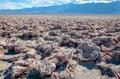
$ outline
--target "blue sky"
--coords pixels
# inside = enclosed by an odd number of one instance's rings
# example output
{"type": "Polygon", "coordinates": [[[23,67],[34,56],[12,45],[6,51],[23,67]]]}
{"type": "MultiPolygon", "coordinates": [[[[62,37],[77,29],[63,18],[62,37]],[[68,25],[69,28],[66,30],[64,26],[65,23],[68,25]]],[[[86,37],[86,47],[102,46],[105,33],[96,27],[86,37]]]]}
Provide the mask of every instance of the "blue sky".
{"type": "Polygon", "coordinates": [[[115,1],[120,1],[120,0],[0,0],[0,10],[3,9],[19,9],[23,8],[38,7],[47,6],[58,5],[70,3],[80,4],[87,3],[107,3],[115,1]]]}

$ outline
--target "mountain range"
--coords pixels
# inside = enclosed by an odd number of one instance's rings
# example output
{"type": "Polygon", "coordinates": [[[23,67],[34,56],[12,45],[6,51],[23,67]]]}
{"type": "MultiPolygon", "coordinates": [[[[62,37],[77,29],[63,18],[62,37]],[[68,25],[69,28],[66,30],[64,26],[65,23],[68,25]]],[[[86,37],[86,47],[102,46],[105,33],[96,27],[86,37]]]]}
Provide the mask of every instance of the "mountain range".
{"type": "Polygon", "coordinates": [[[0,14],[120,14],[120,1],[115,1],[117,2],[105,3],[94,3],[78,4],[72,4],[72,3],[60,5],[53,6],[43,7],[38,7],[26,8],[22,9],[8,10],[0,10],[0,14]]]}

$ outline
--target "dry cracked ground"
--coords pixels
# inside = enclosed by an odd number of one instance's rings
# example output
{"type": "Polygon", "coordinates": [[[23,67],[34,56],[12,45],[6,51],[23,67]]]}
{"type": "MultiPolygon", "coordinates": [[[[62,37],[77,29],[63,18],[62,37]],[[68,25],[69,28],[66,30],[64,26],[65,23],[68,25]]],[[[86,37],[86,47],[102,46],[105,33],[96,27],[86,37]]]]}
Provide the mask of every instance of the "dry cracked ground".
{"type": "Polygon", "coordinates": [[[107,16],[99,15],[46,15],[0,15],[0,79],[120,79],[120,16],[118,15],[112,16],[114,15],[105,15],[107,16]]]}

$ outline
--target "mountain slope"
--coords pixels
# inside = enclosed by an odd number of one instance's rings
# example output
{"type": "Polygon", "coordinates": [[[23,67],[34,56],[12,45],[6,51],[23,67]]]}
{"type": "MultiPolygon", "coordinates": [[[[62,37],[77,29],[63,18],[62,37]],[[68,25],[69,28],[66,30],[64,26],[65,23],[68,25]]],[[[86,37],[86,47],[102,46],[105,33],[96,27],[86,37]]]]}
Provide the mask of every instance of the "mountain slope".
{"type": "Polygon", "coordinates": [[[120,7],[119,9],[120,5],[120,1],[116,1],[118,2],[104,3],[96,3],[80,4],[68,4],[60,5],[45,7],[39,7],[27,8],[15,10],[0,10],[0,14],[120,14],[120,7]]]}

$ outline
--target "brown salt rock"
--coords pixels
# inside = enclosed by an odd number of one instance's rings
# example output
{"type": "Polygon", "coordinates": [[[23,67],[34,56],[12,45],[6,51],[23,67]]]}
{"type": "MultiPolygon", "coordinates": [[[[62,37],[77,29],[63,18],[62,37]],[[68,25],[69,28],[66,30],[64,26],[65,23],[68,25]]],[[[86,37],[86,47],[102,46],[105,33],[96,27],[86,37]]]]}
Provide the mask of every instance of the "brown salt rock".
{"type": "Polygon", "coordinates": [[[105,37],[101,37],[103,38],[96,38],[92,39],[92,42],[101,47],[101,50],[104,52],[108,52],[112,50],[115,44],[115,41],[111,38],[105,37]]]}
{"type": "Polygon", "coordinates": [[[51,55],[52,53],[56,53],[56,52],[60,51],[60,47],[58,45],[54,44],[49,44],[43,43],[39,45],[37,49],[39,49],[37,50],[41,52],[39,53],[41,53],[43,57],[47,57],[51,55]]]}
{"type": "Polygon", "coordinates": [[[20,60],[23,58],[24,58],[25,54],[19,54],[15,56],[9,56],[11,57],[4,55],[3,61],[4,60],[5,61],[12,62],[20,60]]]}
{"type": "Polygon", "coordinates": [[[11,67],[11,68],[6,71],[8,71],[6,75],[4,76],[9,77],[9,79],[26,79],[26,78],[28,75],[30,71],[33,66],[33,62],[35,62],[35,60],[33,59],[30,59],[26,60],[21,60],[14,62],[14,63],[11,67]]]}
{"type": "Polygon", "coordinates": [[[45,63],[44,62],[43,67],[41,70],[41,74],[44,75],[51,75],[53,71],[54,71],[56,67],[54,63],[45,63]]]}
{"type": "Polygon", "coordinates": [[[5,48],[6,43],[6,39],[4,38],[0,38],[0,46],[4,46],[5,48]]]}
{"type": "Polygon", "coordinates": [[[59,24],[58,24],[54,26],[54,29],[61,29],[63,27],[59,24]]]}
{"type": "Polygon", "coordinates": [[[15,44],[14,47],[14,51],[17,53],[23,53],[27,51],[27,50],[26,46],[22,43],[19,42],[15,44]]]}
{"type": "Polygon", "coordinates": [[[48,76],[52,74],[52,73],[55,69],[56,67],[54,63],[48,62],[40,62],[36,63],[36,64],[33,68],[33,70],[37,71],[38,73],[39,71],[39,74],[44,76],[47,75],[48,75],[48,76]]]}
{"type": "Polygon", "coordinates": [[[23,41],[19,39],[15,38],[10,38],[12,39],[8,40],[5,46],[5,48],[8,48],[6,49],[11,50],[15,52],[16,53],[23,53],[27,51],[28,49],[26,46],[26,42],[23,41]]]}
{"type": "Polygon", "coordinates": [[[45,41],[49,41],[58,42],[60,39],[60,37],[56,36],[53,37],[53,36],[46,35],[44,38],[45,41]]]}
{"type": "Polygon", "coordinates": [[[2,38],[1,41],[1,45],[8,49],[12,49],[14,44],[20,39],[18,39],[13,37],[9,39],[7,38],[2,38]]]}
{"type": "Polygon", "coordinates": [[[56,56],[59,61],[58,64],[60,64],[64,63],[68,61],[72,58],[72,53],[68,51],[62,51],[58,53],[57,56],[56,56]]]}
{"type": "Polygon", "coordinates": [[[73,53],[76,51],[72,49],[61,49],[60,51],[52,55],[51,57],[45,58],[46,62],[48,60],[56,64],[56,65],[60,65],[64,63],[69,61],[73,56],[73,53]]]}
{"type": "Polygon", "coordinates": [[[119,32],[120,30],[120,24],[116,24],[118,23],[114,24],[114,25],[107,28],[106,32],[108,33],[112,33],[119,32]]]}
{"type": "Polygon", "coordinates": [[[115,74],[117,79],[120,79],[120,67],[119,67],[115,69],[114,68],[114,72],[115,74]]]}
{"type": "Polygon", "coordinates": [[[57,31],[50,31],[49,34],[51,36],[57,36],[58,35],[57,31]]]}
{"type": "Polygon", "coordinates": [[[61,51],[60,50],[60,46],[56,45],[52,45],[52,46],[54,53],[61,51]]]}
{"type": "Polygon", "coordinates": [[[3,31],[0,35],[2,37],[10,37],[11,33],[10,31],[3,31]]]}
{"type": "Polygon", "coordinates": [[[107,65],[103,62],[99,64],[98,63],[97,68],[100,69],[102,75],[106,75],[110,77],[115,77],[115,74],[112,68],[112,65],[109,64],[107,65]]]}
{"type": "Polygon", "coordinates": [[[34,37],[37,37],[37,33],[33,31],[27,31],[29,30],[25,31],[27,30],[23,31],[20,31],[22,32],[18,33],[17,37],[21,38],[22,39],[30,39],[34,37]]]}
{"type": "Polygon", "coordinates": [[[60,46],[73,47],[75,48],[81,43],[77,41],[69,38],[70,37],[63,37],[61,41],[60,41],[58,45],[60,46]]]}
{"type": "Polygon", "coordinates": [[[41,63],[40,60],[37,60],[33,58],[29,58],[25,61],[28,63],[29,63],[29,67],[32,68],[34,68],[36,66],[38,66],[36,65],[41,63]]]}
{"type": "Polygon", "coordinates": [[[120,43],[119,43],[115,45],[113,49],[115,51],[120,51],[120,43]]]}
{"type": "Polygon", "coordinates": [[[108,60],[108,61],[113,63],[116,64],[120,64],[120,52],[118,51],[113,51],[115,52],[112,52],[109,54],[110,58],[106,60],[108,60]]]}
{"type": "Polygon", "coordinates": [[[0,46],[0,55],[5,53],[6,51],[6,49],[2,46],[0,46]]]}
{"type": "Polygon", "coordinates": [[[36,52],[36,50],[34,49],[29,49],[29,50],[26,54],[27,57],[30,58],[35,58],[36,52]]]}
{"type": "Polygon", "coordinates": [[[59,74],[57,72],[53,72],[51,76],[51,79],[60,79],[59,76],[59,74]]]}
{"type": "Polygon", "coordinates": [[[80,61],[90,61],[99,60],[101,58],[100,49],[99,47],[94,44],[90,42],[91,43],[87,42],[89,43],[83,43],[79,45],[76,49],[77,50],[76,53],[80,55],[78,56],[80,61]]]}
{"type": "Polygon", "coordinates": [[[68,61],[68,63],[64,71],[60,72],[59,75],[60,79],[62,78],[63,79],[63,78],[70,79],[74,79],[75,74],[74,76],[73,74],[75,73],[75,69],[77,65],[77,62],[71,59],[68,61]]]}
{"type": "Polygon", "coordinates": [[[61,79],[73,79],[72,76],[69,72],[65,71],[64,71],[62,72],[61,72],[59,76],[60,78],[61,79]]]}
{"type": "Polygon", "coordinates": [[[41,52],[39,53],[42,53],[44,57],[48,56],[53,52],[53,48],[51,44],[47,44],[43,43],[39,45],[37,49],[41,52]]]}
{"type": "Polygon", "coordinates": [[[30,64],[31,63],[24,60],[19,60],[15,62],[14,61],[14,66],[22,66],[29,67],[30,64]]]}
{"type": "Polygon", "coordinates": [[[62,29],[60,31],[63,33],[68,32],[68,28],[66,27],[62,27],[62,29]]]}
{"type": "Polygon", "coordinates": [[[105,45],[101,45],[101,50],[104,52],[109,52],[113,50],[114,46],[108,47],[110,48],[103,46],[105,45]]]}
{"type": "Polygon", "coordinates": [[[14,66],[12,69],[12,71],[10,75],[10,79],[21,79],[19,78],[23,79],[27,79],[26,78],[29,73],[30,69],[28,67],[18,66],[14,66]]]}
{"type": "Polygon", "coordinates": [[[4,53],[6,52],[6,49],[2,46],[0,46],[0,59],[1,61],[4,57],[4,53]]]}
{"type": "Polygon", "coordinates": [[[68,50],[64,50],[63,52],[63,50],[59,52],[52,55],[53,56],[47,57],[43,60],[41,61],[37,61],[37,63],[33,62],[36,64],[33,66],[33,70],[37,71],[38,72],[42,75],[44,76],[47,75],[51,75],[56,68],[56,65],[62,65],[64,63],[69,61],[72,57],[72,53],[69,49],[69,52],[68,50]]]}

